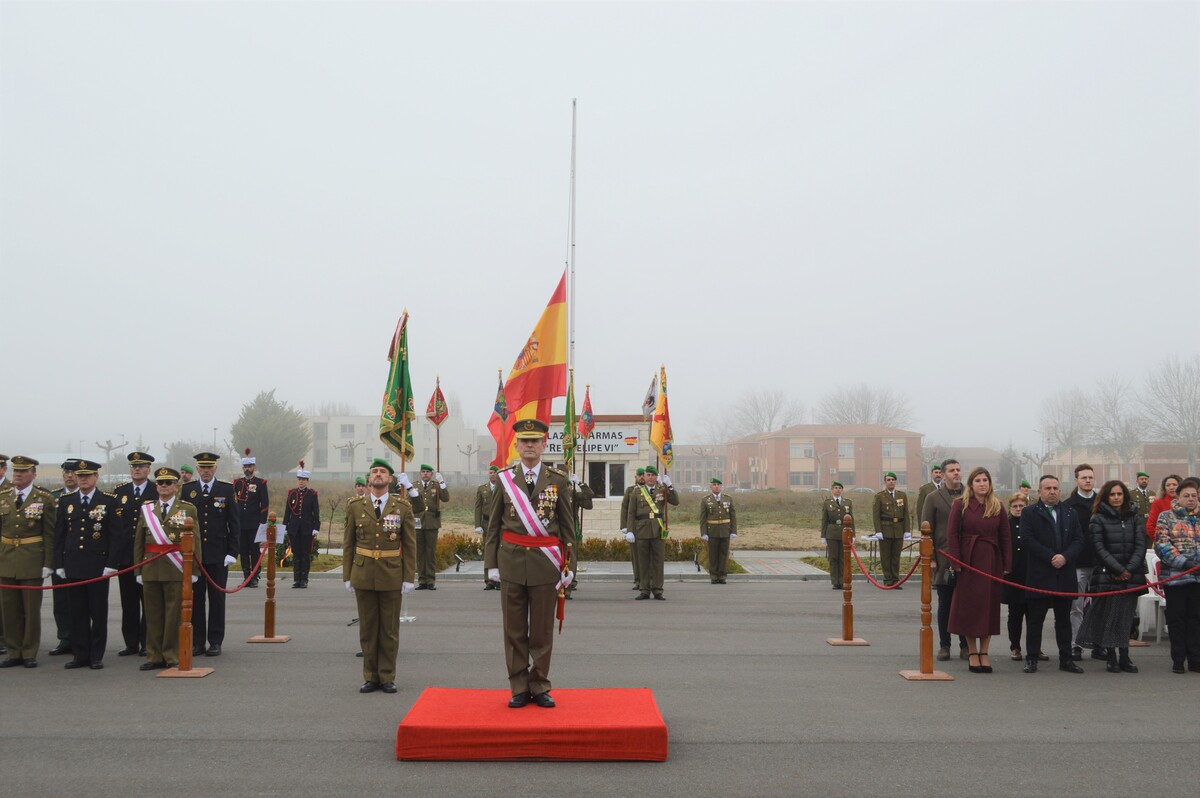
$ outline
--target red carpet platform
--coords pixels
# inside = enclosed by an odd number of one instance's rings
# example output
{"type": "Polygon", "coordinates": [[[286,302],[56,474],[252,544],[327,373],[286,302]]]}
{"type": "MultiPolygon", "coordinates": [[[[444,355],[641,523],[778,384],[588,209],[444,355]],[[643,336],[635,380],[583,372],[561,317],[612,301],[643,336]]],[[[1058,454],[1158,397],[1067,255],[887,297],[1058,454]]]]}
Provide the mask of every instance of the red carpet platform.
{"type": "Polygon", "coordinates": [[[511,694],[506,690],[474,690],[431,687],[425,689],[397,729],[396,759],[457,761],[472,760],[666,761],[668,750],[668,731],[649,688],[555,689],[551,692],[558,706],[547,710],[531,704],[521,709],[510,709],[506,706],[511,694]]]}

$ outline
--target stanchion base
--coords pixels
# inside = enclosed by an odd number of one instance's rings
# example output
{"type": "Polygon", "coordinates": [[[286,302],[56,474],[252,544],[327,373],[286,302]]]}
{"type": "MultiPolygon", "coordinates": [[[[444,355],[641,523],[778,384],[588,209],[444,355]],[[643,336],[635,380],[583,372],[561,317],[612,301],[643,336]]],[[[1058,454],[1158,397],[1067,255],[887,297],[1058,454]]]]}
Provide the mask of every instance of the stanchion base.
{"type": "Polygon", "coordinates": [[[828,638],[827,643],[834,646],[869,646],[869,643],[865,639],[855,638],[848,640],[840,638],[828,638]]]}
{"type": "Polygon", "coordinates": [[[172,667],[161,671],[156,674],[156,678],[201,678],[213,673],[215,669],[211,667],[206,667],[194,668],[184,671],[180,670],[176,667],[172,667]]]}
{"type": "Polygon", "coordinates": [[[924,673],[919,670],[903,670],[898,673],[905,679],[911,681],[953,681],[956,679],[952,675],[936,670],[931,673],[924,673]]]}
{"type": "Polygon", "coordinates": [[[1132,639],[1128,641],[1128,647],[1148,647],[1152,644],[1141,640],[1132,640],[1132,639]]]}
{"type": "Polygon", "coordinates": [[[272,637],[268,637],[259,635],[251,638],[246,641],[248,643],[285,643],[290,641],[291,637],[287,635],[279,635],[272,637]]]}
{"type": "Polygon", "coordinates": [[[417,620],[416,616],[402,615],[397,618],[400,623],[411,623],[417,620]]]}

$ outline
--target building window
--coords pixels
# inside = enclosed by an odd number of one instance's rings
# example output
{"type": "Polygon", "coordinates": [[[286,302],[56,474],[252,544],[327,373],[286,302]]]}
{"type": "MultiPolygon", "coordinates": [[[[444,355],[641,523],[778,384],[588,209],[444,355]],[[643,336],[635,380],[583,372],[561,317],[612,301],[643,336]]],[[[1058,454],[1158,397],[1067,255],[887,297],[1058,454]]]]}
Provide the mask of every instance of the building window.
{"type": "Polygon", "coordinates": [[[325,422],[317,422],[319,423],[314,423],[313,428],[314,437],[315,441],[322,442],[326,441],[328,436],[328,424],[325,422]]]}
{"type": "Polygon", "coordinates": [[[907,485],[907,471],[898,471],[894,473],[896,473],[898,485],[907,485]]]}
{"type": "Polygon", "coordinates": [[[853,487],[856,483],[854,471],[839,471],[838,473],[837,480],[847,487],[853,487]]]}
{"type": "Polygon", "coordinates": [[[800,472],[789,472],[789,487],[811,487],[815,485],[815,472],[809,471],[804,471],[800,472]]]}
{"type": "Polygon", "coordinates": [[[354,437],[354,424],[340,424],[340,432],[341,436],[346,437],[354,437]]]}
{"type": "Polygon", "coordinates": [[[854,459],[854,446],[853,442],[842,443],[838,442],[838,457],[844,459],[854,459]]]}
{"type": "Polygon", "coordinates": [[[791,459],[801,459],[814,457],[814,446],[810,443],[791,443],[789,446],[789,455],[791,459]]]}
{"type": "Polygon", "coordinates": [[[350,447],[343,447],[339,449],[340,453],[340,461],[343,463],[347,463],[351,462],[352,452],[350,447]]]}
{"type": "Polygon", "coordinates": [[[886,458],[889,457],[901,458],[906,457],[906,444],[902,442],[885,441],[883,444],[882,456],[886,458]]]}
{"type": "Polygon", "coordinates": [[[314,468],[328,468],[328,463],[327,450],[323,449],[317,449],[314,453],[314,468]]]}

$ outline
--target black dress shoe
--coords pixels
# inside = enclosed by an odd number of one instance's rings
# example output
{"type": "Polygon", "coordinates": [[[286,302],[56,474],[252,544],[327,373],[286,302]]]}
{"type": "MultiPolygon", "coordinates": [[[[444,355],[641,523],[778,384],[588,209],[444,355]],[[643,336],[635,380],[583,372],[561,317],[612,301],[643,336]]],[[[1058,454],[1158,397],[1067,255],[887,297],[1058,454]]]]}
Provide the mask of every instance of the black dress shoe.
{"type": "Polygon", "coordinates": [[[34,668],[38,667],[38,661],[34,658],[29,658],[24,660],[23,665],[26,668],[34,668]]]}
{"type": "Polygon", "coordinates": [[[495,590],[495,586],[490,582],[486,582],[484,588],[482,588],[486,591],[493,590],[495,590]]]}
{"type": "Polygon", "coordinates": [[[426,586],[428,590],[436,590],[436,586],[434,584],[430,584],[426,586]]]}
{"type": "Polygon", "coordinates": [[[300,584],[299,583],[294,581],[290,587],[293,589],[299,588],[300,584]]]}
{"type": "Polygon", "coordinates": [[[417,585],[415,589],[418,590],[424,590],[428,589],[429,585],[422,583],[417,585]]]}
{"type": "Polygon", "coordinates": [[[665,596],[661,593],[657,593],[652,597],[656,600],[665,600],[665,596]]]}
{"type": "Polygon", "coordinates": [[[359,693],[370,693],[380,689],[380,685],[378,682],[366,681],[359,689],[359,693]]]}
{"type": "Polygon", "coordinates": [[[137,653],[137,649],[135,648],[126,647],[118,652],[118,657],[124,657],[134,655],[137,653]]]}
{"type": "Polygon", "coordinates": [[[104,662],[99,661],[93,662],[89,665],[90,669],[95,670],[99,670],[104,668],[104,662]]]}
{"type": "Polygon", "coordinates": [[[0,662],[0,668],[9,668],[18,666],[23,664],[24,660],[21,658],[11,658],[0,662]]]}
{"type": "Polygon", "coordinates": [[[60,642],[58,645],[49,652],[49,656],[57,656],[69,654],[72,651],[69,644],[60,642]]]}
{"type": "Polygon", "coordinates": [[[548,691],[531,697],[534,703],[543,708],[554,708],[556,705],[555,701],[548,691]]]}
{"type": "Polygon", "coordinates": [[[380,684],[380,688],[384,693],[393,694],[397,692],[397,688],[393,682],[388,682],[380,684]]]}
{"type": "Polygon", "coordinates": [[[206,650],[204,646],[194,646],[192,652],[194,656],[200,656],[204,654],[206,650]]]}
{"type": "Polygon", "coordinates": [[[355,656],[358,658],[362,658],[364,656],[362,652],[361,651],[355,654],[355,656]]]}
{"type": "Polygon", "coordinates": [[[204,655],[210,657],[215,657],[220,656],[221,652],[221,646],[218,644],[210,645],[204,655]]]}
{"type": "Polygon", "coordinates": [[[727,580],[724,578],[718,579],[718,583],[723,585],[727,584],[727,580]]]}
{"type": "Polygon", "coordinates": [[[634,600],[646,600],[650,598],[650,595],[647,593],[640,593],[634,600]]]}
{"type": "Polygon", "coordinates": [[[842,585],[833,585],[832,588],[834,590],[842,590],[844,589],[842,585]]]}
{"type": "Polygon", "coordinates": [[[1081,661],[1083,657],[1082,656],[1082,649],[1077,646],[1071,648],[1071,661],[1081,661]]]}
{"type": "Polygon", "coordinates": [[[308,581],[306,578],[300,585],[301,589],[307,589],[308,587],[308,581]]]}
{"type": "Polygon", "coordinates": [[[86,667],[89,663],[73,660],[64,664],[64,669],[74,669],[86,667]]]}
{"type": "Polygon", "coordinates": [[[148,653],[144,646],[140,646],[138,652],[138,656],[142,657],[146,657],[148,653]]]}
{"type": "Polygon", "coordinates": [[[1101,647],[1094,647],[1091,649],[1090,658],[1098,660],[1108,660],[1108,649],[1101,647]]]}
{"type": "Polygon", "coordinates": [[[1038,667],[1038,660],[1030,658],[1026,662],[1023,669],[1024,673],[1032,674],[1037,673],[1038,667]]]}
{"type": "MultiPolygon", "coordinates": [[[[1174,663],[1172,667],[1172,673],[1178,674],[1182,674],[1186,673],[1186,669],[1182,663],[1174,663]]],[[[0,666],[3,666],[3,663],[0,663],[0,666]]]]}
{"type": "Polygon", "coordinates": [[[1059,663],[1059,670],[1066,672],[1080,674],[1084,673],[1084,670],[1072,660],[1059,663]]]}
{"type": "Polygon", "coordinates": [[[526,706],[531,699],[531,692],[526,691],[512,695],[508,704],[508,708],[522,708],[526,706]]]}
{"type": "Polygon", "coordinates": [[[149,671],[157,669],[162,669],[168,667],[165,662],[158,663],[146,662],[139,666],[139,671],[149,671]]]}

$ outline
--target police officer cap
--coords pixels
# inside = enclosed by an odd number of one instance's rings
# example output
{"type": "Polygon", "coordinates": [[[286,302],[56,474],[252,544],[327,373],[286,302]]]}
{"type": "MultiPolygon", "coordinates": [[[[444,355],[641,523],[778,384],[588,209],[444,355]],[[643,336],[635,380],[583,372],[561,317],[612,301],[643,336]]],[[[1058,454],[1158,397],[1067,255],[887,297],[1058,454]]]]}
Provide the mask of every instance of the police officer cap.
{"type": "Polygon", "coordinates": [[[831,487],[845,488],[844,487],[843,483],[836,481],[837,480],[833,481],[831,487]]]}
{"type": "Polygon", "coordinates": [[[177,481],[181,478],[180,472],[174,469],[165,466],[157,469],[154,474],[154,478],[156,482],[177,481]]]}
{"type": "Polygon", "coordinates": [[[35,459],[22,455],[12,456],[10,463],[13,469],[17,471],[27,470],[35,468],[40,463],[35,459]]]}
{"type": "Polygon", "coordinates": [[[67,459],[60,465],[60,469],[65,472],[74,472],[76,469],[78,461],[74,459],[67,459]]]}
{"type": "Polygon", "coordinates": [[[896,472],[889,471],[885,472],[884,476],[885,478],[889,478],[896,479],[897,477],[895,473],[896,472]]]}
{"type": "Polygon", "coordinates": [[[367,484],[365,477],[360,476],[355,478],[355,486],[366,486],[367,484]]]}
{"type": "Polygon", "coordinates": [[[154,462],[155,458],[149,454],[144,452],[136,451],[126,455],[130,465],[148,465],[154,462]]]}
{"type": "Polygon", "coordinates": [[[712,477],[710,480],[710,484],[723,484],[722,480],[720,478],[716,477],[712,477]]]}
{"type": "Polygon", "coordinates": [[[537,419],[523,419],[516,421],[513,425],[516,439],[542,439],[548,434],[549,428],[548,424],[537,419]]]}
{"type": "Polygon", "coordinates": [[[4,454],[0,454],[0,466],[5,466],[10,458],[4,454]]]}
{"type": "Polygon", "coordinates": [[[654,466],[646,466],[644,472],[646,474],[651,474],[657,476],[658,474],[658,469],[654,466]]]}
{"type": "Polygon", "coordinates": [[[220,457],[219,455],[211,452],[201,452],[192,456],[199,466],[215,466],[220,457]]]}
{"type": "Polygon", "coordinates": [[[85,476],[95,474],[100,470],[101,465],[97,462],[79,458],[76,462],[76,467],[75,471],[77,475],[85,476]]]}
{"type": "Polygon", "coordinates": [[[390,462],[382,458],[374,458],[369,466],[369,470],[378,467],[385,468],[389,473],[394,474],[395,472],[393,467],[390,462]]]}

